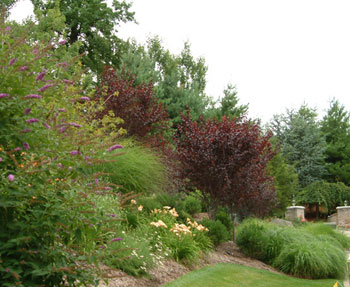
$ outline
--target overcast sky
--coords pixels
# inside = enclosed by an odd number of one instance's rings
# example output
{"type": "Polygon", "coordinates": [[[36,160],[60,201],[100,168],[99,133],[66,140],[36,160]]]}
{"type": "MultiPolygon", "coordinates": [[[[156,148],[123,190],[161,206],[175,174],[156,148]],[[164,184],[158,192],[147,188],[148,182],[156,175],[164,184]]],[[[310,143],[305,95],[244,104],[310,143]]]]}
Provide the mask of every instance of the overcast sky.
{"type": "MultiPolygon", "coordinates": [[[[220,0],[216,1],[202,0],[134,0],[133,9],[138,24],[123,24],[119,29],[119,35],[123,38],[131,37],[143,44],[149,35],[159,35],[163,41],[164,46],[174,53],[178,53],[182,48],[185,41],[190,41],[194,57],[204,57],[208,66],[207,83],[207,94],[215,98],[219,98],[228,82],[236,85],[241,103],[249,103],[249,115],[254,118],[260,118],[266,122],[275,114],[284,112],[286,108],[297,108],[304,102],[317,109],[322,116],[332,98],[336,98],[350,111],[350,0],[344,0],[236,0],[220,0]]],[[[26,0],[18,3],[12,14],[12,19],[21,19],[32,11],[31,4],[26,0]]]]}

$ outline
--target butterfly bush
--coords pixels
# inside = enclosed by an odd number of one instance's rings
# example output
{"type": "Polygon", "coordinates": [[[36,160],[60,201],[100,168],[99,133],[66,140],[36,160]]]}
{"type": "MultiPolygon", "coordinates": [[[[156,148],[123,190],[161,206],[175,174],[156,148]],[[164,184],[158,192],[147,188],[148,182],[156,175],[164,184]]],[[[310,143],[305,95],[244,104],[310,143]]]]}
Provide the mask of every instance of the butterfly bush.
{"type": "MultiPolygon", "coordinates": [[[[104,160],[95,156],[99,150],[104,151],[109,147],[115,146],[117,134],[100,139],[100,135],[104,134],[103,128],[108,129],[109,120],[113,121],[113,116],[101,123],[90,121],[89,115],[99,108],[97,102],[89,101],[91,91],[83,91],[76,83],[80,82],[75,71],[79,74],[79,56],[68,60],[66,65],[58,65],[51,59],[59,59],[66,48],[62,40],[52,40],[48,43],[33,40],[31,32],[27,29],[24,33],[17,32],[4,22],[4,17],[0,17],[0,128],[0,216],[3,220],[0,226],[0,286],[77,286],[95,283],[95,277],[98,271],[93,258],[103,258],[96,244],[108,247],[108,243],[121,240],[112,232],[105,234],[99,226],[109,227],[114,223],[102,211],[98,211],[93,199],[98,196],[104,196],[104,192],[97,195],[97,187],[88,183],[97,182],[104,188],[110,185],[97,175],[87,178],[81,171],[80,167],[87,164],[83,157],[88,157],[90,166],[104,160]]],[[[112,122],[114,126],[121,120],[112,122]]]]}

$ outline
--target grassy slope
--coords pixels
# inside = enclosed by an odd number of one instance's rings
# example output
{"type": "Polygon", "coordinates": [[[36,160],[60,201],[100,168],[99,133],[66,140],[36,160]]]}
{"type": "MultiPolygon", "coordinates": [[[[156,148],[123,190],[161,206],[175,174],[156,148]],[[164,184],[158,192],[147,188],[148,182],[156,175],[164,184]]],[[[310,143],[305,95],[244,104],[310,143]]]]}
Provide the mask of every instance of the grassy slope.
{"type": "Polygon", "coordinates": [[[332,279],[320,280],[312,280],[300,279],[279,274],[272,273],[268,271],[234,264],[221,263],[223,264],[217,264],[213,266],[208,266],[196,271],[191,272],[180,278],[163,286],[172,287],[180,287],[184,286],[199,287],[233,287],[237,286],[242,287],[246,286],[257,287],[296,287],[294,286],[303,287],[332,287],[336,280],[332,279]]]}

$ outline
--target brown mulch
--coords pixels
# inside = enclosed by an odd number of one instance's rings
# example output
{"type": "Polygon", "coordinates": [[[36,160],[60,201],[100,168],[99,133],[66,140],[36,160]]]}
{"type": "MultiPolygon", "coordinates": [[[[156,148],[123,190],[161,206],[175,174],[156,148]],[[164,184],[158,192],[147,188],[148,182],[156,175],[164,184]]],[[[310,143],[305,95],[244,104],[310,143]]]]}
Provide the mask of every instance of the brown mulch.
{"type": "Polygon", "coordinates": [[[99,287],[103,287],[107,286],[112,287],[156,287],[161,286],[180,277],[193,270],[199,269],[204,266],[211,265],[218,263],[232,263],[267,270],[276,273],[281,273],[270,266],[262,262],[244,255],[238,248],[234,242],[230,241],[221,244],[217,247],[215,252],[210,253],[200,260],[196,266],[190,268],[180,264],[172,260],[167,260],[163,262],[150,271],[150,278],[136,278],[118,270],[110,270],[106,272],[111,278],[108,281],[108,286],[103,282],[100,283],[99,287]]]}

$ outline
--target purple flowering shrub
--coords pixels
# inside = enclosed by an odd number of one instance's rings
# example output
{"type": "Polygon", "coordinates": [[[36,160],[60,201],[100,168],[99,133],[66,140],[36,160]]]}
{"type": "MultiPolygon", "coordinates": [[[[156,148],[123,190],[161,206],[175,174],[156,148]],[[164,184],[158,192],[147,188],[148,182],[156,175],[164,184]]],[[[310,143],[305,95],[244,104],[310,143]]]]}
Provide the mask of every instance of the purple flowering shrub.
{"type": "MultiPolygon", "coordinates": [[[[107,230],[115,226],[114,218],[106,216],[106,211],[96,206],[96,198],[106,196],[117,206],[116,186],[99,180],[102,174],[84,176],[80,169],[81,164],[96,165],[105,161],[96,154],[102,154],[99,150],[117,153],[121,148],[113,137],[104,137],[103,143],[100,139],[98,126],[107,126],[95,122],[93,127],[83,112],[96,109],[90,101],[85,99],[90,97],[79,89],[79,77],[67,78],[66,66],[51,60],[56,58],[55,53],[59,53],[59,39],[54,39],[45,45],[27,38],[28,34],[15,34],[0,20],[0,191],[0,286],[78,286],[96,283],[95,276],[98,271],[96,265],[89,264],[104,255],[116,234],[107,230]]],[[[78,65],[79,58],[72,58],[68,65],[78,65]]]]}

